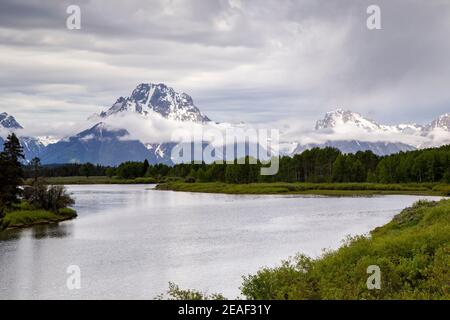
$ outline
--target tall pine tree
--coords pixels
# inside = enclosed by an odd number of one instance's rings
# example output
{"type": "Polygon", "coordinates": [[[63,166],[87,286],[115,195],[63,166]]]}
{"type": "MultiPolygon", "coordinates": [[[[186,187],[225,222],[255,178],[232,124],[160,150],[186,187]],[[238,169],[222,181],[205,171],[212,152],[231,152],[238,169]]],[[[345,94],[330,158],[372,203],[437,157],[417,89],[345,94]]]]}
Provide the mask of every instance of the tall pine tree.
{"type": "Polygon", "coordinates": [[[4,207],[9,208],[18,201],[22,191],[20,187],[23,182],[23,176],[24,176],[21,162],[24,158],[23,149],[16,135],[12,132],[7,138],[4,144],[4,151],[0,155],[0,207],[4,207]]]}

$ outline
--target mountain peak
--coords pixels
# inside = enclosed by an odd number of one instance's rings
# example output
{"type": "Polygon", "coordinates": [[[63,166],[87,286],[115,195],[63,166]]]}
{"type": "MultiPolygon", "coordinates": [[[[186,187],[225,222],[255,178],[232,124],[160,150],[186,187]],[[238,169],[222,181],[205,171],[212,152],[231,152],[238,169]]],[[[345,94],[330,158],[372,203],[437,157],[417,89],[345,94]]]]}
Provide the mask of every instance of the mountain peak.
{"type": "Polygon", "coordinates": [[[149,83],[141,83],[134,89],[129,97],[120,97],[108,110],[101,113],[99,117],[104,118],[120,113],[127,112],[137,113],[146,116],[151,112],[155,112],[168,119],[180,121],[186,121],[203,122],[210,121],[208,117],[203,114],[195,105],[191,96],[185,93],[178,93],[172,88],[162,83],[157,84],[149,83]]]}
{"type": "Polygon", "coordinates": [[[450,131],[450,113],[445,113],[440,116],[435,120],[430,123],[429,128],[431,130],[438,128],[443,129],[447,131],[450,131]]]}
{"type": "Polygon", "coordinates": [[[86,130],[80,133],[75,137],[80,138],[85,138],[83,139],[90,138],[88,139],[97,138],[112,138],[121,137],[125,136],[129,134],[127,130],[123,129],[119,129],[112,126],[104,122],[99,122],[89,129],[86,130]]]}
{"type": "Polygon", "coordinates": [[[317,130],[337,127],[337,126],[349,123],[361,128],[366,129],[370,131],[375,130],[381,127],[374,121],[370,119],[364,118],[361,114],[349,110],[345,110],[341,108],[338,108],[333,111],[327,112],[323,120],[317,120],[315,128],[317,130]]]}
{"type": "Polygon", "coordinates": [[[8,129],[23,129],[23,127],[16,121],[14,117],[5,112],[4,112],[0,114],[0,127],[1,127],[8,129]]]}

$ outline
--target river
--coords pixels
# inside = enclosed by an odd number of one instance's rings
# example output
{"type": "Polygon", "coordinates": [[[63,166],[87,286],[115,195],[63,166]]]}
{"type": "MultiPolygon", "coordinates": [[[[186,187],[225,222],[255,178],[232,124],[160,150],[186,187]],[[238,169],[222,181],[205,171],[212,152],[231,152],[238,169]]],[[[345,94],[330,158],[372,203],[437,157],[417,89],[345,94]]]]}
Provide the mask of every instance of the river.
{"type": "Polygon", "coordinates": [[[300,252],[312,256],[319,256],[323,249],[338,248],[347,235],[365,234],[375,227],[383,225],[404,208],[421,199],[440,199],[435,197],[396,195],[365,197],[341,197],[202,194],[152,190],[152,186],[134,185],[88,185],[84,186],[67,186],[75,199],[79,218],[56,225],[32,227],[28,229],[7,231],[0,234],[0,299],[152,299],[167,290],[169,280],[185,288],[194,288],[210,293],[219,292],[230,298],[237,298],[243,275],[256,272],[262,266],[276,266],[281,260],[300,252]],[[80,289],[68,289],[68,266],[76,266],[80,272],[80,289]]]}

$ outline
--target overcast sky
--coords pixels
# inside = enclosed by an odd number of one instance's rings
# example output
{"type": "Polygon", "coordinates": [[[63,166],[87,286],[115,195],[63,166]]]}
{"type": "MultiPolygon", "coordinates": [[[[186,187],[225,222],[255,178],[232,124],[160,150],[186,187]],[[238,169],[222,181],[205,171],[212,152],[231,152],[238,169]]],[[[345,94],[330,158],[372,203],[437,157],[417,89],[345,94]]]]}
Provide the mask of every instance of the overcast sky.
{"type": "Polygon", "coordinates": [[[163,83],[191,95],[199,108],[214,121],[265,123],[285,120],[311,127],[327,111],[340,107],[359,112],[382,123],[412,122],[425,123],[450,110],[450,0],[413,1],[389,0],[354,1],[328,0],[218,0],[86,1],[0,0],[0,110],[13,114],[23,126],[33,128],[34,132],[65,134],[82,123],[89,115],[107,108],[120,96],[128,96],[136,85],[143,82],[163,83]],[[66,7],[75,3],[81,7],[81,30],[67,30],[66,25],[66,7]],[[381,7],[381,30],[368,30],[366,9],[371,3],[381,7]]]}

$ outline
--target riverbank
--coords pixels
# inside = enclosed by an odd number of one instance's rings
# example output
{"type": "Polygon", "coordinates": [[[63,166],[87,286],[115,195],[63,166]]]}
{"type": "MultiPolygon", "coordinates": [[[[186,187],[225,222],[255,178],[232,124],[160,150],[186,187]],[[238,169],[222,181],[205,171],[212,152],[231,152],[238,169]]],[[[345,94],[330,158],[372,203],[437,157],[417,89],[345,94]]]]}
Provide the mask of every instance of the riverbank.
{"type": "MultiPolygon", "coordinates": [[[[388,223],[371,231],[369,236],[358,236],[347,239],[339,249],[326,251],[320,257],[313,259],[302,254],[283,262],[277,267],[260,269],[256,274],[244,276],[240,292],[246,300],[412,300],[450,300],[450,274],[447,269],[450,264],[450,199],[440,201],[420,201],[405,209],[388,223]]],[[[221,300],[225,298],[220,294],[206,294],[197,290],[182,290],[176,285],[170,282],[168,292],[158,297],[179,300],[221,300]]]]}
{"type": "Polygon", "coordinates": [[[77,215],[76,211],[70,208],[60,209],[58,213],[40,209],[36,209],[31,206],[26,202],[22,202],[19,206],[18,204],[13,211],[6,212],[6,214],[3,220],[3,225],[6,229],[10,229],[23,228],[30,227],[35,225],[48,224],[56,223],[72,219],[78,216],[77,215]]]}
{"type": "Polygon", "coordinates": [[[442,200],[438,202],[419,201],[411,207],[405,209],[384,226],[375,229],[370,233],[370,237],[360,236],[347,240],[340,249],[327,252],[317,259],[311,259],[301,255],[283,263],[279,267],[261,269],[257,274],[244,277],[241,293],[250,300],[309,299],[320,300],[341,299],[450,299],[450,274],[447,269],[450,264],[450,200],[442,200]],[[368,277],[379,271],[379,281],[374,277],[368,277]],[[368,279],[375,279],[369,283],[377,288],[368,288],[368,279]]]}
{"type": "Polygon", "coordinates": [[[366,183],[266,183],[236,184],[230,184],[218,182],[211,182],[205,183],[167,182],[156,185],[156,190],[167,190],[189,192],[236,194],[307,194],[318,195],[341,196],[345,196],[388,195],[402,194],[411,195],[419,195],[446,196],[450,195],[450,185],[446,184],[435,184],[431,183],[423,184],[388,184],[366,183]]]}
{"type": "MultiPolygon", "coordinates": [[[[76,185],[111,184],[152,184],[157,183],[157,180],[153,178],[145,178],[127,179],[123,179],[115,177],[99,176],[86,177],[82,176],[74,176],[70,177],[50,177],[44,178],[45,182],[50,185],[76,185]]],[[[25,181],[25,185],[31,185],[33,181],[29,179],[25,181]]]]}

